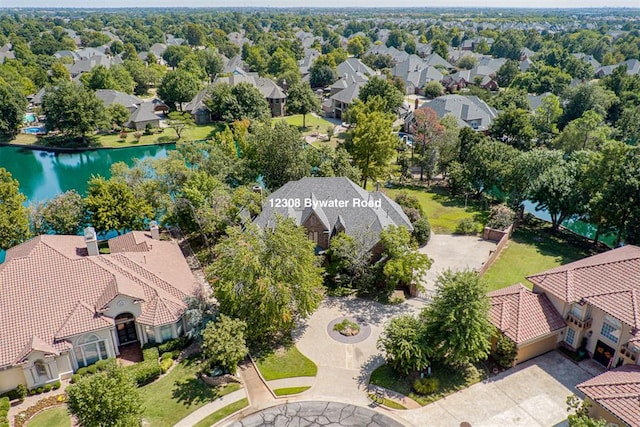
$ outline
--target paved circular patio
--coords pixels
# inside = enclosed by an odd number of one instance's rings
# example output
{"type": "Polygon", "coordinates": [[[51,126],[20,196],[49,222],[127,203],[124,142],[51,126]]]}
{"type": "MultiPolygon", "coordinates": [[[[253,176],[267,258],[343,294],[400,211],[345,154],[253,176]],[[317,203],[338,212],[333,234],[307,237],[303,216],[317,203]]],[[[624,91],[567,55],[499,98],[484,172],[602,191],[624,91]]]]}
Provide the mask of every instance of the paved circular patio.
{"type": "Polygon", "coordinates": [[[231,427],[285,426],[307,426],[311,427],[320,426],[356,426],[379,427],[404,427],[402,424],[385,415],[363,407],[334,402],[309,401],[289,403],[269,408],[257,413],[252,414],[244,419],[231,424],[231,427]]]}

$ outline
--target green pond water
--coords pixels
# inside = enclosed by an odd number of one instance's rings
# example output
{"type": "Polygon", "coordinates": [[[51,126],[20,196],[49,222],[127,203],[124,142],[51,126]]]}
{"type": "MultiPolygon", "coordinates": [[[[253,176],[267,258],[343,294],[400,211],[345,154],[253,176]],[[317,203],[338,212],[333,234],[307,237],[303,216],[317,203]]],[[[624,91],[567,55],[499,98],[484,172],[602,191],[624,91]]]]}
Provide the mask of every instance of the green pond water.
{"type": "Polygon", "coordinates": [[[67,190],[74,189],[85,196],[88,180],[94,175],[100,175],[109,178],[111,165],[117,162],[124,162],[130,166],[134,164],[135,159],[160,158],[166,157],[169,150],[175,149],[175,145],[164,145],[162,146],[146,146],[112,149],[104,149],[72,153],[59,153],[37,150],[29,150],[18,147],[6,146],[0,146],[0,168],[6,168],[20,184],[20,191],[28,198],[27,203],[47,200],[67,190]]]}

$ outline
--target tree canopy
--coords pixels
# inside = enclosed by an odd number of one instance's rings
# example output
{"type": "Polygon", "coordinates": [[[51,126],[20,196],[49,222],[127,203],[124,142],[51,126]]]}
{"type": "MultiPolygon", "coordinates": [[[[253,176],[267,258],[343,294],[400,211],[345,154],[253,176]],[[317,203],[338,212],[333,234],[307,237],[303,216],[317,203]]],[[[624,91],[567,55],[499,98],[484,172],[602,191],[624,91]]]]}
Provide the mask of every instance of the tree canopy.
{"type": "Polygon", "coordinates": [[[0,168],[0,249],[5,250],[20,243],[29,237],[29,225],[27,209],[23,205],[27,198],[19,191],[19,184],[17,180],[13,179],[12,175],[3,168],[0,168]]]}

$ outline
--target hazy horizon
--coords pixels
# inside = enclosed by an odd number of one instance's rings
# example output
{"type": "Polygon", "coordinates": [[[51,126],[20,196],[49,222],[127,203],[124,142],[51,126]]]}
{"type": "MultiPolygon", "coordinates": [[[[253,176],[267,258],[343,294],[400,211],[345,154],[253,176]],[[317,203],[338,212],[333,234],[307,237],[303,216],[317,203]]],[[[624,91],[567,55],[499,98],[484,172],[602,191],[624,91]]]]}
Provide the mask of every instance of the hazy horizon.
{"type": "Polygon", "coordinates": [[[82,9],[144,8],[215,8],[219,7],[230,8],[262,7],[267,8],[404,8],[471,8],[475,9],[484,8],[497,9],[512,8],[535,9],[582,9],[605,8],[625,8],[640,9],[640,0],[612,0],[603,4],[602,0],[566,0],[559,4],[558,0],[540,0],[532,2],[528,0],[483,0],[479,1],[461,0],[435,0],[426,5],[423,0],[401,0],[390,5],[388,0],[311,0],[302,5],[300,1],[292,0],[271,0],[264,2],[253,0],[224,0],[213,2],[209,0],[138,0],[133,7],[130,0],[112,0],[106,4],[102,1],[92,0],[86,0],[79,4],[77,0],[61,0],[53,1],[31,0],[0,0],[0,8],[59,8],[82,9]]]}

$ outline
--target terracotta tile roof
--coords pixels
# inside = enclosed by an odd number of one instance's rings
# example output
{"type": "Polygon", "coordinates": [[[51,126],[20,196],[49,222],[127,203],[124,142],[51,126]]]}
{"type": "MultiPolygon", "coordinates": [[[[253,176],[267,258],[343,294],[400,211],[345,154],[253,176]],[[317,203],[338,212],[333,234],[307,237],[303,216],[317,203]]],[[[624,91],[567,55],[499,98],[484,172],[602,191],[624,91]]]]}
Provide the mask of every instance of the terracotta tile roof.
{"type": "Polygon", "coordinates": [[[632,245],[619,248],[558,267],[539,274],[529,276],[528,280],[535,284],[546,293],[553,295],[568,303],[579,302],[584,299],[593,305],[618,318],[633,327],[640,328],[640,301],[638,300],[640,289],[640,248],[632,245]]]}
{"type": "Polygon", "coordinates": [[[26,357],[34,350],[41,351],[47,355],[60,355],[59,351],[54,348],[39,338],[34,336],[28,341],[19,354],[15,362],[16,364],[21,362],[26,357]]]}
{"type": "Polygon", "coordinates": [[[640,366],[636,365],[628,364],[599,375],[578,385],[576,387],[588,397],[596,402],[620,419],[631,426],[640,426],[640,406],[639,402],[640,390],[640,366]]]}
{"type": "Polygon", "coordinates": [[[490,305],[490,320],[496,327],[518,345],[528,341],[548,334],[565,327],[566,323],[549,300],[544,294],[535,294],[521,284],[518,284],[489,293],[490,305]]]}
{"type": "Polygon", "coordinates": [[[7,251],[5,262],[0,266],[0,324],[3,328],[0,338],[0,367],[15,364],[36,337],[50,349],[60,351],[70,348],[69,343],[61,338],[111,326],[114,319],[99,314],[100,310],[119,293],[142,301],[142,319],[155,325],[177,321],[184,308],[183,298],[194,293],[197,283],[178,246],[172,242],[152,240],[148,233],[134,232],[116,238],[113,247],[116,253],[108,255],[88,256],[83,236],[39,236],[7,251]]]}

